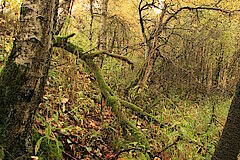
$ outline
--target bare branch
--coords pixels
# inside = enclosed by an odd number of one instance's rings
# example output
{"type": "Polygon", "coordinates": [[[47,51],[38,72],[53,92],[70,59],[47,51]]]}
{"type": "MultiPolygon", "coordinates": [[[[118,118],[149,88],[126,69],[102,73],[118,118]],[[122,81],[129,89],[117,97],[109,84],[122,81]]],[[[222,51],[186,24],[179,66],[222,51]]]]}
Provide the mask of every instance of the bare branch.
{"type": "Polygon", "coordinates": [[[183,139],[179,136],[178,136],[176,140],[171,144],[162,149],[160,152],[158,152],[159,155],[166,150],[171,147],[175,145],[181,140],[183,139]]]}
{"type": "Polygon", "coordinates": [[[217,7],[217,5],[223,0],[218,0],[218,2],[213,6],[217,7]]]}
{"type": "Polygon", "coordinates": [[[127,62],[131,67],[133,70],[133,62],[132,62],[126,57],[121,55],[109,53],[108,51],[101,51],[89,53],[87,53],[91,51],[84,52],[83,54],[83,50],[70,42],[67,40],[75,35],[75,33],[73,33],[67,36],[57,37],[55,42],[54,43],[54,47],[61,47],[66,50],[73,53],[78,56],[82,59],[90,58],[92,59],[99,56],[104,54],[111,57],[116,58],[123,61],[127,62]]]}
{"type": "Polygon", "coordinates": [[[141,0],[138,7],[139,12],[138,10],[139,14],[139,19],[141,27],[142,34],[144,39],[145,51],[144,50],[145,54],[145,58],[146,58],[148,50],[150,47],[147,42],[147,37],[145,31],[144,24],[143,23],[142,8],[141,9],[142,0],[141,0]]]}
{"type": "Polygon", "coordinates": [[[231,10],[233,11],[225,10],[220,8],[208,7],[201,6],[197,7],[193,7],[185,6],[187,7],[183,7],[179,9],[169,17],[167,18],[163,24],[163,26],[166,26],[167,23],[179,13],[184,10],[210,10],[217,11],[227,14],[231,14],[235,12],[240,12],[240,10],[231,10]]]}

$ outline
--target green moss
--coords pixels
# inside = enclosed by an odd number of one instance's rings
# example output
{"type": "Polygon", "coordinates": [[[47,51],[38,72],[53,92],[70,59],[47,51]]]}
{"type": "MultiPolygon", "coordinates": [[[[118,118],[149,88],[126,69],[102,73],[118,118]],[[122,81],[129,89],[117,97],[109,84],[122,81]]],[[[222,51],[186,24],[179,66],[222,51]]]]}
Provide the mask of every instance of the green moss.
{"type": "Polygon", "coordinates": [[[82,58],[85,59],[90,58],[88,59],[93,59],[93,58],[98,56],[104,54],[104,52],[91,52],[93,53],[85,54],[84,54],[82,58]]]}
{"type": "Polygon", "coordinates": [[[76,34],[71,34],[67,36],[57,37],[56,38],[56,39],[54,43],[54,47],[61,47],[68,51],[69,52],[70,52],[81,58],[83,57],[83,49],[70,42],[67,42],[69,38],[73,37],[76,34]]]}
{"type": "MultiPolygon", "coordinates": [[[[92,71],[94,74],[97,81],[99,85],[99,87],[102,93],[107,99],[107,105],[111,106],[112,108],[112,110],[115,114],[120,120],[122,122],[120,122],[123,129],[124,130],[127,128],[133,136],[137,142],[144,145],[147,148],[145,149],[150,149],[150,146],[148,141],[145,136],[141,131],[141,130],[137,128],[134,124],[134,123],[127,119],[127,118],[125,115],[121,115],[121,113],[119,110],[120,103],[117,97],[113,95],[111,88],[107,85],[102,74],[100,70],[93,61],[92,59],[86,59],[87,64],[91,67],[92,71]],[[120,118],[120,114],[121,116],[120,118]]],[[[134,106],[134,110],[138,111],[142,113],[143,113],[141,109],[136,106],[134,106]]],[[[127,103],[127,104],[133,106],[129,103],[127,103]]]]}
{"type": "Polygon", "coordinates": [[[21,100],[23,92],[22,94],[20,91],[22,85],[26,80],[25,73],[25,69],[18,66],[12,61],[8,61],[4,67],[3,68],[0,74],[0,127],[1,125],[0,134],[0,144],[3,144],[5,139],[5,133],[4,133],[6,130],[6,121],[8,117],[8,114],[10,110],[12,110],[14,109],[9,107],[12,106],[21,100]]]}
{"type": "Polygon", "coordinates": [[[117,105],[117,98],[114,96],[109,96],[107,99],[107,105],[113,106],[117,105]]]}
{"type": "Polygon", "coordinates": [[[126,108],[130,109],[139,115],[144,118],[148,121],[152,120],[153,121],[158,122],[156,123],[160,123],[159,121],[149,114],[143,111],[142,108],[141,108],[134,104],[123,100],[120,100],[121,104],[126,108]]]}
{"type": "Polygon", "coordinates": [[[107,105],[111,106],[112,107],[112,111],[118,116],[116,117],[120,117],[119,108],[120,104],[116,96],[109,96],[107,99],[107,105]]]}
{"type": "Polygon", "coordinates": [[[19,91],[22,85],[26,80],[25,71],[25,69],[18,66],[12,61],[8,61],[6,65],[4,67],[1,72],[0,79],[0,94],[1,98],[0,100],[1,104],[0,105],[7,104],[12,104],[16,102],[20,98],[21,94],[19,91]]]}
{"type": "Polygon", "coordinates": [[[4,151],[2,146],[0,146],[0,159],[4,159],[5,155],[4,156],[4,151]]]}
{"type": "Polygon", "coordinates": [[[92,72],[93,72],[98,83],[100,89],[105,98],[110,97],[108,96],[112,95],[112,91],[108,85],[106,83],[100,69],[99,68],[93,61],[92,59],[85,59],[85,60],[90,67],[92,72]]]}

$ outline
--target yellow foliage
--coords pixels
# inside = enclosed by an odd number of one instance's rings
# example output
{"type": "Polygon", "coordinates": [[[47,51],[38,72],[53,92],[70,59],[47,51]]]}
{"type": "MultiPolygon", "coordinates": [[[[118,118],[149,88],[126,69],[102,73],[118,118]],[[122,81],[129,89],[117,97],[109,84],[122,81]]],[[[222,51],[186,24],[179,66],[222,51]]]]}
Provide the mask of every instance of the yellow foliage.
{"type": "Polygon", "coordinates": [[[8,54],[11,50],[11,48],[12,48],[10,44],[7,44],[5,48],[5,49],[8,54]]]}

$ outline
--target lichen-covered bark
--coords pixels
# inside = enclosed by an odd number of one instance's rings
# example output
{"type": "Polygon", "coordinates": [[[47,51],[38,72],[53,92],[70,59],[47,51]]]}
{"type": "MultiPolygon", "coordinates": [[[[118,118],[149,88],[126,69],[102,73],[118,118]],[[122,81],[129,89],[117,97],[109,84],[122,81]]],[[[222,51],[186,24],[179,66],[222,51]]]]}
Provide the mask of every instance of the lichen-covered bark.
{"type": "Polygon", "coordinates": [[[38,1],[24,0],[21,6],[20,21],[20,29],[15,41],[11,54],[8,58],[8,60],[0,74],[0,148],[3,148],[5,155],[5,159],[25,159],[32,151],[31,134],[33,119],[39,103],[40,103],[43,92],[44,84],[46,80],[50,63],[50,56],[52,45],[52,38],[55,8],[55,0],[40,0],[38,1]]]}
{"type": "Polygon", "coordinates": [[[237,85],[237,87],[234,98],[233,99],[230,108],[227,120],[225,124],[221,138],[216,147],[212,160],[236,160],[240,150],[240,80],[237,85]]]}

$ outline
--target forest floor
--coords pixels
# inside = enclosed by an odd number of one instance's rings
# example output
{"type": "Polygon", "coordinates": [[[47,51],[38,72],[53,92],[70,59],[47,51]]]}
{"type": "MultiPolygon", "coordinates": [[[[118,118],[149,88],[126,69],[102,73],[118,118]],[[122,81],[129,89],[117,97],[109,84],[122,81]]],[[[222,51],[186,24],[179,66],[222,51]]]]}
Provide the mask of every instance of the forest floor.
{"type": "Polygon", "coordinates": [[[149,122],[142,120],[133,114],[127,115],[136,122],[136,126],[142,130],[150,143],[151,149],[150,151],[145,150],[143,146],[135,142],[133,137],[128,131],[125,135],[119,126],[118,121],[113,114],[110,107],[106,106],[103,101],[101,105],[101,95],[95,84],[95,79],[89,74],[83,71],[84,66],[80,64],[76,63],[74,59],[65,57],[60,60],[58,55],[53,60],[47,84],[45,88],[45,94],[43,98],[43,103],[40,104],[40,110],[37,114],[34,128],[35,150],[36,155],[41,159],[49,158],[54,159],[131,159],[154,159],[156,160],[160,158],[164,160],[173,159],[210,159],[214,151],[214,147],[223,128],[231,101],[231,99],[219,99],[219,97],[204,98],[200,97],[190,100],[177,95],[160,95],[154,100],[147,100],[143,108],[147,112],[159,120],[162,124],[157,124],[153,122],[149,122]],[[214,114],[212,111],[214,105],[214,114]]]}

